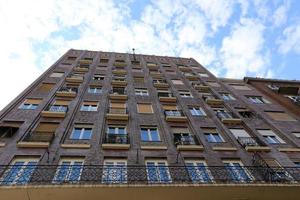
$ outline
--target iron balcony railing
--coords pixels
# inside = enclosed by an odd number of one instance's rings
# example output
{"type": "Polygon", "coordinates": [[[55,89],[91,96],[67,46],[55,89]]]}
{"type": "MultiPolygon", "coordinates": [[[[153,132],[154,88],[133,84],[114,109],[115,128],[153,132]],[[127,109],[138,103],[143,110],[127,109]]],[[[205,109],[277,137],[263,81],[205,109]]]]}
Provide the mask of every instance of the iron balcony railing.
{"type": "Polygon", "coordinates": [[[64,87],[60,89],[59,88],[59,92],[66,92],[71,93],[72,92],[77,93],[78,92],[78,88],[72,88],[64,87]]]}
{"type": "Polygon", "coordinates": [[[174,142],[175,146],[180,145],[199,145],[199,143],[197,139],[194,135],[190,134],[174,134],[174,142]]]}
{"type": "Polygon", "coordinates": [[[30,132],[26,135],[22,141],[27,142],[48,142],[52,143],[51,142],[54,138],[54,133],[52,132],[43,132],[34,131],[30,132]]]}
{"type": "Polygon", "coordinates": [[[112,88],[114,89],[110,90],[110,94],[119,95],[126,95],[127,93],[125,89],[126,88],[112,88]]]}
{"type": "Polygon", "coordinates": [[[239,142],[241,146],[245,148],[246,147],[252,146],[253,147],[260,147],[267,146],[267,145],[260,141],[259,138],[255,137],[238,137],[237,140],[239,142]]]}
{"type": "Polygon", "coordinates": [[[166,117],[168,116],[171,117],[169,116],[174,117],[179,117],[184,116],[183,112],[180,110],[165,110],[164,113],[166,117]]]}
{"type": "Polygon", "coordinates": [[[185,166],[156,166],[152,165],[144,166],[108,165],[82,165],[82,162],[77,162],[80,164],[73,165],[69,164],[59,165],[37,165],[35,161],[25,165],[22,162],[14,165],[4,165],[0,166],[0,186],[15,185],[48,185],[71,184],[90,184],[97,185],[120,184],[134,185],[135,184],[147,184],[151,185],[160,184],[184,184],[182,185],[191,184],[252,184],[299,184],[300,180],[300,168],[293,167],[279,168],[244,166],[209,166],[201,165],[193,166],[189,165],[185,166]]]}
{"type": "Polygon", "coordinates": [[[129,144],[129,138],[128,133],[124,134],[113,134],[107,133],[104,139],[103,143],[108,144],[129,144]]]}
{"type": "Polygon", "coordinates": [[[158,97],[173,97],[175,96],[171,93],[165,92],[158,92],[158,97]]]}

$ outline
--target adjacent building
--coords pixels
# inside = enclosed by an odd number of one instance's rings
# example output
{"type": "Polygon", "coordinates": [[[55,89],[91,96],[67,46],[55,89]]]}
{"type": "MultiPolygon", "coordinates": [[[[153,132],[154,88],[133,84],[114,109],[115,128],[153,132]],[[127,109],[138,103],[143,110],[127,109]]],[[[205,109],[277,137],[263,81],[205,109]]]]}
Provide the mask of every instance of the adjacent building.
{"type": "Polygon", "coordinates": [[[88,199],[183,199],[294,199],[299,196],[300,168],[300,101],[299,92],[300,82],[254,78],[247,77],[243,80],[217,78],[194,59],[79,50],[71,49],[5,108],[0,113],[0,195],[6,199],[88,199]]]}

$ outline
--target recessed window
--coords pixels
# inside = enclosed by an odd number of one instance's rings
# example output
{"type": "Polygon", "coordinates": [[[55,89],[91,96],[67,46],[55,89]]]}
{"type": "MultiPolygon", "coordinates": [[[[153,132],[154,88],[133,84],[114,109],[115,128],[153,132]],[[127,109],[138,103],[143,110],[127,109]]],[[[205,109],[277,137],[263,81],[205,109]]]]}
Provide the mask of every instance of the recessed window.
{"type": "Polygon", "coordinates": [[[172,80],[172,83],[175,85],[183,85],[184,83],[183,84],[182,80],[181,80],[176,79],[172,80]]]}
{"type": "Polygon", "coordinates": [[[148,182],[151,183],[168,183],[172,182],[168,166],[166,160],[146,160],[146,167],[148,182]]]}
{"type": "Polygon", "coordinates": [[[42,99],[26,99],[19,107],[19,109],[31,110],[35,110],[39,105],[42,101],[42,99]]]}
{"type": "Polygon", "coordinates": [[[235,100],[235,99],[231,94],[227,93],[222,93],[221,96],[224,101],[235,100]]]}
{"type": "Polygon", "coordinates": [[[104,161],[104,165],[102,177],[102,182],[105,183],[126,183],[127,181],[127,161],[124,159],[105,159],[104,161]]]}
{"type": "Polygon", "coordinates": [[[257,104],[266,104],[271,103],[269,101],[264,98],[260,96],[247,96],[247,98],[248,98],[250,102],[257,104]]]}
{"type": "Polygon", "coordinates": [[[101,80],[104,80],[105,77],[104,76],[99,74],[95,74],[93,77],[93,80],[99,80],[97,81],[101,80]]]}
{"type": "Polygon", "coordinates": [[[140,88],[136,88],[135,91],[135,95],[144,96],[148,96],[149,94],[147,89],[140,88]]]}
{"type": "Polygon", "coordinates": [[[137,106],[138,113],[153,113],[153,111],[152,104],[140,103],[138,103],[137,106]]]}
{"type": "Polygon", "coordinates": [[[264,112],[274,120],[279,121],[298,121],[286,113],[278,111],[266,111],[264,112]]]}
{"type": "Polygon", "coordinates": [[[191,93],[188,91],[179,91],[179,95],[184,98],[192,98],[193,97],[191,93]]]}
{"type": "Polygon", "coordinates": [[[59,165],[57,168],[56,173],[53,180],[54,183],[63,183],[70,182],[75,183],[79,181],[80,181],[81,175],[81,174],[83,170],[84,159],[83,158],[79,158],[73,157],[75,158],[64,158],[59,161],[59,165]]]}
{"type": "Polygon", "coordinates": [[[202,108],[198,107],[189,107],[189,109],[192,115],[195,116],[206,116],[206,114],[202,108]]]}
{"type": "Polygon", "coordinates": [[[284,141],[271,130],[256,130],[264,137],[268,144],[283,144],[286,142],[284,141]]]}
{"type": "Polygon", "coordinates": [[[50,76],[50,77],[55,78],[59,78],[63,76],[64,74],[64,72],[53,72],[50,76]]]}
{"type": "Polygon", "coordinates": [[[34,158],[27,157],[29,158],[15,158],[10,164],[10,168],[9,166],[5,172],[4,172],[2,176],[1,181],[2,184],[11,185],[16,184],[20,185],[21,184],[25,184],[29,182],[31,178],[31,177],[35,170],[37,166],[38,160],[39,162],[38,158],[34,158]]]}
{"type": "Polygon", "coordinates": [[[224,142],[223,138],[221,136],[217,131],[215,128],[204,128],[202,129],[203,131],[207,141],[210,143],[219,143],[224,142]]]}
{"type": "Polygon", "coordinates": [[[157,142],[161,141],[160,138],[160,136],[157,128],[155,127],[142,127],[141,130],[141,140],[144,142],[157,142]]]}
{"type": "Polygon", "coordinates": [[[74,126],[70,139],[79,140],[87,140],[91,139],[92,133],[92,127],[90,126],[85,126],[83,127],[79,125],[75,127],[74,126]]]}
{"type": "Polygon", "coordinates": [[[208,169],[206,162],[202,160],[185,160],[185,165],[189,175],[193,183],[205,183],[210,182],[212,181],[212,177],[210,172],[208,169]]]}
{"type": "Polygon", "coordinates": [[[100,87],[90,86],[88,90],[88,93],[93,94],[101,94],[102,92],[102,88],[100,87]]]}
{"type": "Polygon", "coordinates": [[[98,106],[98,102],[83,102],[83,103],[80,110],[83,111],[97,111],[98,106]]]}
{"type": "Polygon", "coordinates": [[[231,177],[231,179],[237,182],[247,182],[251,181],[251,176],[249,172],[243,167],[243,163],[241,161],[237,160],[223,160],[224,166],[225,164],[226,169],[231,177]]]}

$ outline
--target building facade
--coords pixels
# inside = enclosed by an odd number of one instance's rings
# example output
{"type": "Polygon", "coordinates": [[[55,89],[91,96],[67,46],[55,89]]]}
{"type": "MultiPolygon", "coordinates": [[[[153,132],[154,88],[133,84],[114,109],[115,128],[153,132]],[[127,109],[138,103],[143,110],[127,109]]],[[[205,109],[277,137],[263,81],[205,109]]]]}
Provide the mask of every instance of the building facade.
{"type": "Polygon", "coordinates": [[[136,198],[149,199],[177,199],[181,198],[200,199],[262,199],[294,199],[295,195],[299,195],[300,167],[300,129],[299,82],[246,78],[242,80],[217,78],[194,59],[78,50],[71,49],[5,108],[0,113],[0,175],[0,195],[10,199],[62,199],[66,198],[81,199],[117,198],[132,199],[132,193],[136,198]]]}

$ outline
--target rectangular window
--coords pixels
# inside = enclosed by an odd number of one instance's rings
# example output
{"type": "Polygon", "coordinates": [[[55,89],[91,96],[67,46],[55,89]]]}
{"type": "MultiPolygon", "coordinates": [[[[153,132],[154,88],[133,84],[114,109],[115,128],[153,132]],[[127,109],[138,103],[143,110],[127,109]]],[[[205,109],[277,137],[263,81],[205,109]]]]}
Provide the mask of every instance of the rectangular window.
{"type": "Polygon", "coordinates": [[[159,132],[158,131],[156,127],[149,128],[147,127],[142,127],[141,130],[141,140],[144,142],[157,142],[161,141],[160,138],[159,132]]]}
{"type": "Polygon", "coordinates": [[[153,109],[151,104],[142,104],[138,103],[137,106],[138,113],[153,113],[153,109]]]}
{"type": "Polygon", "coordinates": [[[136,88],[135,91],[135,95],[146,96],[150,95],[149,94],[147,89],[140,88],[136,88]]]}
{"type": "Polygon", "coordinates": [[[221,96],[224,101],[235,100],[235,98],[230,94],[226,93],[222,93],[221,96]]]}
{"type": "Polygon", "coordinates": [[[217,131],[216,129],[212,128],[203,128],[203,131],[207,141],[211,143],[219,143],[224,142],[223,138],[221,136],[217,131]]]}
{"type": "Polygon", "coordinates": [[[206,114],[202,108],[198,107],[189,107],[190,113],[194,116],[206,116],[206,114]]]}
{"type": "Polygon", "coordinates": [[[55,85],[55,83],[43,83],[38,87],[38,91],[43,92],[48,92],[52,90],[52,89],[55,85]]]}
{"type": "Polygon", "coordinates": [[[171,80],[174,85],[183,85],[184,83],[180,80],[176,79],[172,79],[174,80],[171,80]]]}
{"type": "Polygon", "coordinates": [[[29,182],[33,173],[37,166],[38,160],[37,158],[16,158],[11,162],[9,166],[3,174],[1,178],[0,182],[5,185],[12,185],[17,184],[17,185],[21,184],[25,184],[29,182]]]}
{"type": "Polygon", "coordinates": [[[264,137],[268,144],[282,144],[280,143],[284,144],[286,142],[284,141],[271,130],[256,130],[264,137]]]}
{"type": "Polygon", "coordinates": [[[101,94],[102,93],[102,89],[100,87],[90,86],[88,90],[88,93],[95,94],[101,94]]]}
{"type": "Polygon", "coordinates": [[[247,97],[250,101],[251,102],[256,104],[260,104],[271,103],[269,101],[264,98],[260,96],[247,96],[247,97]]]}
{"type": "Polygon", "coordinates": [[[91,126],[87,126],[83,127],[79,125],[76,125],[73,129],[70,139],[79,140],[87,140],[91,139],[92,135],[92,128],[91,126]]]}
{"type": "Polygon", "coordinates": [[[250,88],[245,85],[235,84],[230,84],[231,86],[232,87],[237,90],[252,90],[250,88]]]}
{"type": "Polygon", "coordinates": [[[186,160],[185,163],[186,168],[188,172],[189,176],[193,183],[208,183],[212,181],[212,177],[205,162],[206,161],[198,160],[186,160]]]}
{"type": "Polygon", "coordinates": [[[251,177],[250,174],[243,165],[241,161],[227,160],[223,160],[224,165],[233,181],[238,182],[249,182],[251,181],[251,177]]]}
{"type": "Polygon", "coordinates": [[[127,131],[125,126],[122,126],[108,125],[107,129],[106,138],[106,143],[119,144],[127,144],[129,143],[127,131]]]}
{"type": "Polygon", "coordinates": [[[80,110],[83,111],[97,111],[98,106],[98,102],[83,102],[83,103],[80,110]]]}
{"type": "Polygon", "coordinates": [[[286,113],[278,111],[265,111],[266,114],[270,116],[273,120],[278,121],[298,121],[286,113]]]}
{"type": "Polygon", "coordinates": [[[59,165],[57,168],[56,173],[53,180],[54,183],[67,183],[65,182],[75,183],[79,181],[82,173],[84,161],[84,159],[80,158],[65,158],[60,160],[59,165]]]}
{"type": "Polygon", "coordinates": [[[55,78],[59,78],[63,76],[64,74],[64,72],[53,72],[50,76],[50,77],[55,78]]]}
{"type": "Polygon", "coordinates": [[[184,98],[189,98],[193,97],[191,93],[188,91],[179,91],[180,96],[184,98]]]}
{"type": "Polygon", "coordinates": [[[36,109],[38,106],[42,101],[42,99],[26,99],[19,107],[19,109],[32,110],[36,109]]]}
{"type": "Polygon", "coordinates": [[[105,159],[104,161],[104,165],[102,177],[102,182],[105,183],[109,184],[118,183],[118,184],[123,183],[127,183],[127,161],[122,159],[123,160],[105,159]]]}
{"type": "Polygon", "coordinates": [[[171,178],[167,164],[167,161],[163,160],[146,160],[146,167],[148,182],[151,183],[172,183],[171,178]]]}

